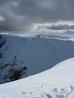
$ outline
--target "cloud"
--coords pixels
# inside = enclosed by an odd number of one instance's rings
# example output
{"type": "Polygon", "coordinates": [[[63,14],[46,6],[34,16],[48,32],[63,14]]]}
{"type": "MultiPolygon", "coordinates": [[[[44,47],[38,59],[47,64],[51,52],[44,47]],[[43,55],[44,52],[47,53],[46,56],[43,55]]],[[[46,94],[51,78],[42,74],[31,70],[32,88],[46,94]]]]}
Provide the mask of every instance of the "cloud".
{"type": "Polygon", "coordinates": [[[51,30],[55,31],[54,30],[60,31],[65,30],[74,30],[74,21],[58,21],[56,22],[46,23],[44,23],[40,24],[42,23],[36,24],[33,25],[33,29],[32,32],[34,32],[43,31],[41,32],[48,31],[49,32],[51,30]]]}
{"type": "Polygon", "coordinates": [[[74,20],[74,0],[0,0],[0,22],[1,20],[0,25],[0,30],[13,31],[26,31],[30,30],[30,29],[33,24],[40,23],[55,22],[53,21],[64,20],[62,21],[67,20],[65,21],[69,20],[68,21],[72,20],[70,21],[74,20]],[[1,19],[2,17],[3,19],[3,20],[1,19]]]}
{"type": "Polygon", "coordinates": [[[0,22],[4,21],[6,19],[4,17],[0,16],[0,22]]]}

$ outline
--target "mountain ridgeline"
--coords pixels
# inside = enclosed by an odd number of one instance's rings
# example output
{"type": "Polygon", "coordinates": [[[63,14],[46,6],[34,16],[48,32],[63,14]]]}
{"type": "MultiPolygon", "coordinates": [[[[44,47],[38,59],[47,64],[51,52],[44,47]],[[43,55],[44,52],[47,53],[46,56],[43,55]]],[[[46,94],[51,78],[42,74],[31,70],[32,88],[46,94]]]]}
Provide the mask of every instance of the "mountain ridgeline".
{"type": "Polygon", "coordinates": [[[44,71],[49,69],[53,67],[58,63],[69,58],[74,57],[74,42],[70,40],[67,40],[65,36],[64,40],[61,40],[61,37],[57,36],[57,37],[49,35],[48,38],[44,37],[41,37],[41,35],[31,36],[29,36],[25,37],[27,36],[22,37],[17,35],[18,36],[14,36],[13,34],[0,34],[0,83],[4,83],[16,80],[30,76],[44,71]]]}

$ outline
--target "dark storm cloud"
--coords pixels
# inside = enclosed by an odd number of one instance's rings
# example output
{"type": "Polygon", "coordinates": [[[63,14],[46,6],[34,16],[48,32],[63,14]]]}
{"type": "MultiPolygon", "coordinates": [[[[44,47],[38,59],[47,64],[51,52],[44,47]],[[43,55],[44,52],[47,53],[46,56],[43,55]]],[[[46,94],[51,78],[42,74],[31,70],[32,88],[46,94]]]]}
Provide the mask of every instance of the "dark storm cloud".
{"type": "Polygon", "coordinates": [[[29,29],[30,25],[34,24],[35,23],[40,23],[53,21],[62,20],[74,20],[74,0],[0,0],[0,30],[6,30],[11,31],[9,30],[14,31],[19,31],[23,30],[25,31],[29,29]]]}
{"type": "Polygon", "coordinates": [[[20,4],[19,5],[16,10],[16,13],[23,15],[28,15],[28,17],[30,17],[40,21],[40,20],[44,21],[42,20],[43,18],[45,22],[47,19],[47,21],[50,20],[48,21],[53,20],[64,19],[68,19],[69,20],[74,19],[74,13],[73,15],[74,5],[74,1],[72,0],[21,0],[20,4]]]}

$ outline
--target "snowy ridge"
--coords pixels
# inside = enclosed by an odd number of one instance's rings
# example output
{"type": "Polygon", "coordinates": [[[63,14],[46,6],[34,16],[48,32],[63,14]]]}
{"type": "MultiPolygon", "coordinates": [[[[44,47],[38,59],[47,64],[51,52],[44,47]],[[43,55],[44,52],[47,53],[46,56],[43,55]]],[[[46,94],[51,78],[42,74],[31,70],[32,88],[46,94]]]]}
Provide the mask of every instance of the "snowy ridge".
{"type": "MultiPolygon", "coordinates": [[[[8,35],[3,34],[0,40],[1,43],[5,42],[5,43],[0,49],[1,56],[0,61],[0,75],[1,73],[0,83],[2,83],[10,81],[21,78],[25,77],[42,72],[53,67],[54,66],[58,63],[59,63],[64,60],[74,57],[74,52],[73,54],[74,48],[74,43],[72,39],[71,41],[71,37],[67,39],[67,38],[64,37],[66,36],[62,36],[62,34],[55,36],[55,34],[53,35],[49,34],[51,35],[33,35],[29,36],[31,35],[26,36],[25,33],[23,37],[21,34],[19,34],[15,36],[13,35],[15,34],[6,34],[8,35]]],[[[68,37],[68,34],[67,35],[68,37]]]]}

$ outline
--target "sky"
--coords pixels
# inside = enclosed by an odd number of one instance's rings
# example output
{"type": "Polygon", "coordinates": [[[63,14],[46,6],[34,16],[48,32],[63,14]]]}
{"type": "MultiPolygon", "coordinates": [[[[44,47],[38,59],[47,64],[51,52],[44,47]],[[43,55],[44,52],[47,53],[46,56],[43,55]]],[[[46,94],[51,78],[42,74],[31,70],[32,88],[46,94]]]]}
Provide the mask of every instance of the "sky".
{"type": "Polygon", "coordinates": [[[54,22],[59,20],[68,21],[74,21],[74,0],[0,0],[0,31],[25,31],[23,32],[30,30],[34,24],[41,23],[41,24],[46,23],[54,22]]]}

